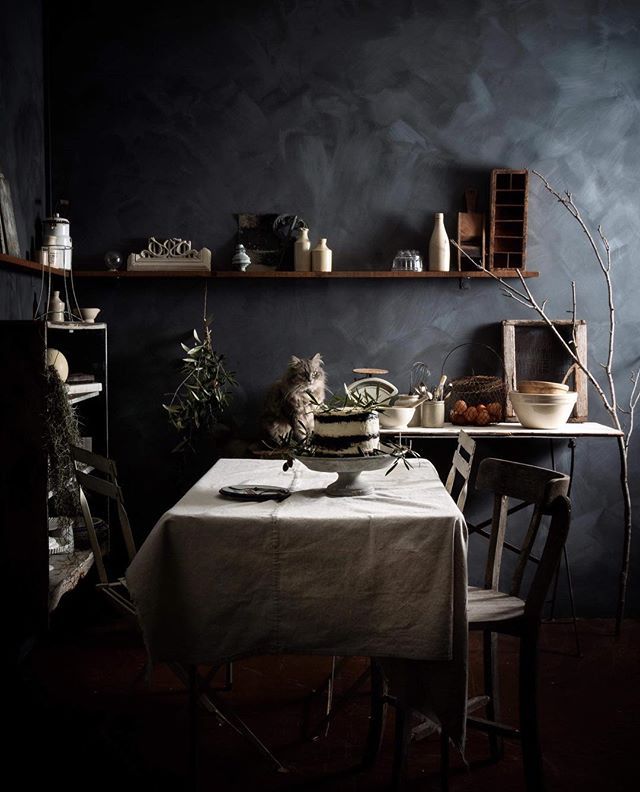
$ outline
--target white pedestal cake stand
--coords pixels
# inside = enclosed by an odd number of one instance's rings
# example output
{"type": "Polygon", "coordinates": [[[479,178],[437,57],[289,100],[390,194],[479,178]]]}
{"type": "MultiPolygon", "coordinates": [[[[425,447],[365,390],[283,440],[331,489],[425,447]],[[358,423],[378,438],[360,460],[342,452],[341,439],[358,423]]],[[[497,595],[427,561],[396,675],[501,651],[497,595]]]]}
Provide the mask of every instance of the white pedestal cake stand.
{"type": "Polygon", "coordinates": [[[391,465],[391,456],[385,454],[370,456],[340,457],[298,456],[294,457],[311,470],[318,472],[338,473],[337,479],[326,487],[326,495],[333,497],[360,496],[373,494],[374,486],[360,477],[364,472],[380,470],[391,465]]]}

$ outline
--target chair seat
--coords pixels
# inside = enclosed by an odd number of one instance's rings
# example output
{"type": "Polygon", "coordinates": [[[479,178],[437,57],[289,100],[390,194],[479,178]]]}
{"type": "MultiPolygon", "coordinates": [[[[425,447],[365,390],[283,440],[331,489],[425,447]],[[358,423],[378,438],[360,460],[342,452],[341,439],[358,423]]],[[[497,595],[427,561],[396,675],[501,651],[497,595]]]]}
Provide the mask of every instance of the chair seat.
{"type": "Polygon", "coordinates": [[[508,595],[496,590],[492,590],[475,587],[468,587],[468,616],[469,626],[472,630],[474,623],[484,623],[494,621],[504,621],[520,617],[524,614],[525,603],[522,599],[508,595]]]}

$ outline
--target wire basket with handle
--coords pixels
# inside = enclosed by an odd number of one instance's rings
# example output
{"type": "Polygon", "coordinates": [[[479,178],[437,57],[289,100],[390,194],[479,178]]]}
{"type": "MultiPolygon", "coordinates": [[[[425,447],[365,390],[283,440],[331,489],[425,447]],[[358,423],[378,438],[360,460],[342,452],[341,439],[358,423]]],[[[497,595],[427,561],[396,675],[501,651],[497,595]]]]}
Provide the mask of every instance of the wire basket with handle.
{"type": "Polygon", "coordinates": [[[450,350],[443,362],[442,371],[443,375],[448,358],[456,351],[466,346],[476,346],[488,350],[500,361],[502,376],[475,374],[466,375],[452,380],[449,393],[446,398],[446,407],[451,422],[458,425],[469,425],[484,426],[503,421],[506,413],[506,402],[507,392],[504,362],[498,353],[490,346],[475,342],[469,342],[458,345],[450,350]]]}

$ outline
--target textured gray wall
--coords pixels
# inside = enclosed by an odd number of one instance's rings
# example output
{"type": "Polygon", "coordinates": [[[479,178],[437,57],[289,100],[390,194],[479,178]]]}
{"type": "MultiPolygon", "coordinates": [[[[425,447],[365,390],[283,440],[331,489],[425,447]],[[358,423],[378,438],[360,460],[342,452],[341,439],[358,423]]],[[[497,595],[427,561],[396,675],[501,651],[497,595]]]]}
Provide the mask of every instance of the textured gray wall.
{"type": "MultiPolygon", "coordinates": [[[[148,235],[188,237],[213,249],[216,266],[228,266],[236,211],[295,211],[307,219],[314,237],[328,236],[336,268],[387,268],[396,248],[427,246],[434,210],[445,210],[450,233],[462,190],[472,184],[485,193],[489,172],[495,166],[538,168],[558,186],[572,189],[590,223],[602,223],[613,242],[619,311],[618,384],[625,394],[629,367],[638,363],[640,274],[633,258],[639,246],[637,160],[640,132],[638,56],[640,10],[632,0],[616,2],[310,2],[229,3],[226,12],[186,1],[168,12],[135,3],[124,18],[112,4],[86,3],[71,16],[60,14],[53,61],[55,196],[69,198],[76,255],[96,267],[106,249],[135,250],[148,235]]],[[[475,282],[461,291],[456,282],[366,281],[214,282],[209,294],[218,348],[226,354],[241,384],[234,410],[241,434],[251,435],[265,388],[283,369],[290,354],[324,353],[332,385],[337,388],[355,365],[384,366],[401,386],[413,360],[426,360],[437,370],[448,348],[475,338],[499,344],[497,325],[504,318],[530,317],[489,282],[475,282]]],[[[185,483],[169,451],[174,441],[159,404],[177,382],[178,343],[200,319],[202,283],[148,280],[114,283],[82,282],[82,303],[101,306],[110,325],[113,450],[120,463],[139,532],[146,531],[185,483]]],[[[622,543],[616,449],[609,441],[581,442],[574,488],[576,517],[570,542],[581,614],[612,613],[622,543]]],[[[530,198],[529,267],[542,273],[534,288],[558,318],[569,308],[571,279],[577,280],[580,317],[588,319],[592,365],[606,355],[606,314],[601,280],[578,228],[533,181],[530,198]]],[[[484,451],[549,462],[545,444],[485,447],[484,451]]],[[[604,418],[594,397],[591,418],[604,418]]],[[[639,456],[634,452],[633,473],[637,481],[639,456]]],[[[473,571],[480,569],[473,545],[473,571]]]]}
{"type": "MultiPolygon", "coordinates": [[[[2,5],[0,20],[0,168],[10,184],[22,256],[29,258],[34,245],[34,237],[38,219],[44,215],[44,162],[42,5],[40,0],[6,0],[2,5]]],[[[23,319],[32,317],[33,294],[39,283],[39,279],[23,273],[2,268],[0,272],[0,319],[23,319]]]]}

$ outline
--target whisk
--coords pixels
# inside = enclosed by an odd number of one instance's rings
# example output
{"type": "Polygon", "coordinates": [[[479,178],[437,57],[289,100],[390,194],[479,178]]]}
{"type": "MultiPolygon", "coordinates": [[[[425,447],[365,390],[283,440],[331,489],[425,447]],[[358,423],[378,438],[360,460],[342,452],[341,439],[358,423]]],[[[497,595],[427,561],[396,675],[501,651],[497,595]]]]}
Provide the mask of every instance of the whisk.
{"type": "Polygon", "coordinates": [[[419,361],[412,365],[410,373],[410,384],[408,393],[411,394],[425,396],[432,398],[429,388],[428,383],[431,373],[427,364],[419,361]]]}

